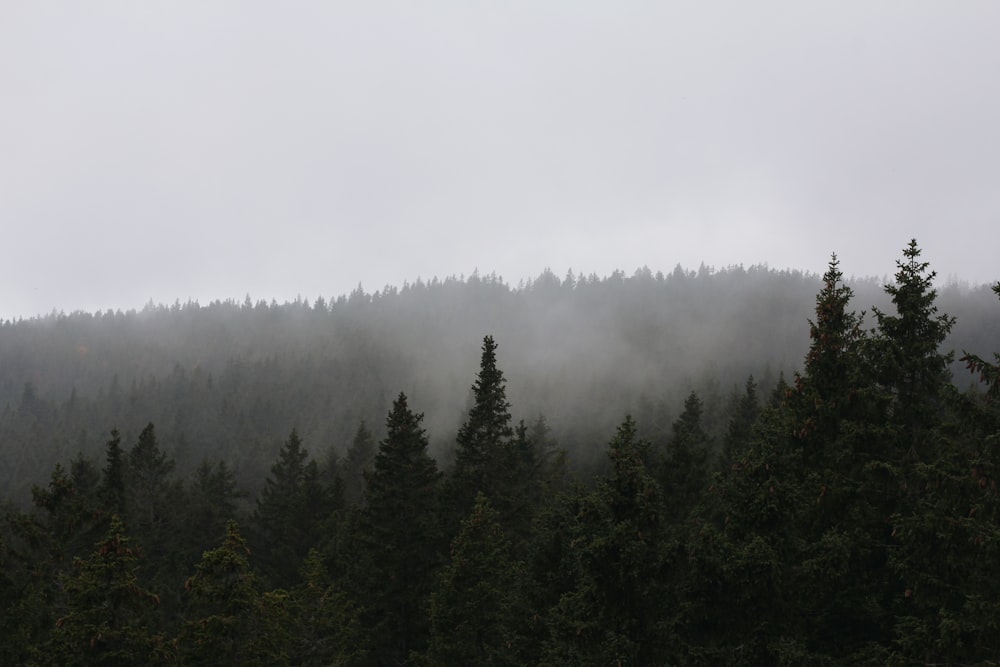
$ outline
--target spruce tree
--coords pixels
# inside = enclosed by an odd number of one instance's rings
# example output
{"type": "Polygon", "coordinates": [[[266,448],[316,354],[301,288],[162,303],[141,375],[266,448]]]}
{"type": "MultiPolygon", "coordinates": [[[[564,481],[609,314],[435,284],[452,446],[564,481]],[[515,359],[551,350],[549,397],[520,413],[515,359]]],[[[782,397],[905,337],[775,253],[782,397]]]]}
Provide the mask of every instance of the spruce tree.
{"type": "Polygon", "coordinates": [[[362,419],[348,449],[342,465],[344,480],[344,496],[347,503],[356,505],[364,500],[365,472],[370,471],[377,451],[377,445],[373,435],[362,419]]]}
{"type": "Polygon", "coordinates": [[[277,665],[288,664],[289,633],[287,595],[281,590],[263,594],[248,561],[250,552],[235,523],[231,520],[227,526],[227,533],[220,547],[204,552],[194,574],[184,583],[190,599],[185,623],[178,641],[183,664],[196,665],[277,665]]]}
{"type": "Polygon", "coordinates": [[[610,477],[599,481],[597,489],[582,500],[573,537],[577,574],[574,590],[564,594],[550,615],[551,639],[546,643],[542,665],[640,665],[669,664],[673,658],[674,638],[668,633],[670,609],[663,596],[669,562],[666,557],[670,550],[665,539],[661,489],[646,467],[650,444],[638,437],[635,423],[629,415],[619,427],[608,448],[613,468],[610,477]]]}
{"type": "Polygon", "coordinates": [[[914,239],[903,251],[904,259],[897,261],[896,283],[885,286],[885,292],[891,296],[897,314],[891,316],[875,308],[878,327],[873,349],[879,381],[894,397],[891,422],[902,430],[901,436],[905,438],[918,456],[924,456],[922,437],[924,432],[940,414],[942,407],[942,390],[950,381],[948,365],[952,358],[951,353],[942,353],[939,349],[952,329],[956,319],[939,313],[936,304],[937,292],[932,287],[936,272],[927,270],[930,264],[919,260],[921,252],[914,239]]]}
{"type": "Polygon", "coordinates": [[[432,628],[426,663],[433,665],[523,665],[523,645],[516,628],[525,615],[518,607],[518,585],[522,577],[522,568],[512,558],[509,543],[487,498],[479,493],[471,515],[463,521],[461,531],[452,543],[450,561],[441,574],[437,587],[432,595],[430,613],[432,628]]]}
{"type": "Polygon", "coordinates": [[[127,501],[128,517],[136,528],[138,534],[148,535],[165,517],[167,491],[170,476],[176,464],[159,448],[153,423],[149,423],[140,434],[137,442],[130,451],[128,457],[127,482],[127,501]]]}
{"type": "Polygon", "coordinates": [[[761,409],[757,393],[758,386],[751,374],[745,383],[743,393],[737,396],[733,404],[722,448],[721,467],[725,468],[730,466],[742,453],[750,442],[753,426],[756,421],[761,409]]]}
{"type": "Polygon", "coordinates": [[[477,379],[472,388],[474,403],[465,422],[458,431],[455,462],[450,481],[452,509],[461,516],[467,516],[477,494],[482,492],[494,502],[502,514],[507,508],[509,479],[514,473],[511,441],[515,435],[511,423],[510,404],[507,400],[504,375],[497,365],[496,354],[497,346],[492,336],[486,336],[483,341],[480,368],[477,379]]]}
{"type": "Polygon", "coordinates": [[[117,429],[112,429],[110,439],[106,445],[106,464],[102,472],[102,477],[99,489],[99,495],[105,507],[109,512],[124,515],[125,509],[125,466],[124,455],[121,445],[121,438],[117,429]]]}
{"type": "Polygon", "coordinates": [[[64,580],[67,609],[65,615],[57,619],[50,643],[43,655],[57,665],[118,665],[127,666],[151,663],[156,646],[148,627],[149,617],[148,610],[159,602],[159,597],[141,587],[138,577],[139,550],[125,533],[121,520],[115,515],[105,537],[95,545],[93,553],[86,559],[77,559],[72,572],[64,580]]]}
{"type": "Polygon", "coordinates": [[[274,584],[288,588],[297,582],[299,568],[309,549],[316,545],[320,537],[321,527],[335,508],[332,496],[320,480],[318,466],[309,456],[296,430],[292,429],[273,466],[265,487],[257,501],[257,507],[253,517],[254,541],[262,555],[260,562],[263,574],[274,584]]]}
{"type": "Polygon", "coordinates": [[[666,515],[670,522],[677,523],[685,520],[698,502],[708,482],[708,460],[712,441],[702,426],[702,403],[696,392],[692,391],[685,400],[683,412],[672,425],[673,435],[667,446],[667,450],[660,465],[660,483],[663,491],[666,515]]]}
{"type": "Polygon", "coordinates": [[[371,651],[366,664],[404,664],[412,653],[425,650],[429,630],[428,613],[429,597],[441,559],[442,541],[437,512],[438,472],[436,464],[427,452],[427,437],[421,425],[423,416],[409,410],[407,398],[402,392],[395,401],[386,421],[387,435],[380,443],[371,473],[367,475],[366,506],[360,515],[355,537],[355,567],[348,579],[355,601],[364,606],[363,625],[371,651]]]}

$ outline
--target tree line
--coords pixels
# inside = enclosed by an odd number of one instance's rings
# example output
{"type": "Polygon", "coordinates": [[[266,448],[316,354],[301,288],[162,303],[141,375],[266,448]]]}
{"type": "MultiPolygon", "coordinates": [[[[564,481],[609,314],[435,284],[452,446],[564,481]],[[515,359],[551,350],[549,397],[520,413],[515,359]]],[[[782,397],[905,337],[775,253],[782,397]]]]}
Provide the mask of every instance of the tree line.
{"type": "Polygon", "coordinates": [[[514,420],[494,337],[484,337],[469,406],[446,456],[432,457],[423,415],[410,406],[420,395],[397,393],[387,410],[381,439],[361,420],[344,455],[321,462],[311,457],[297,429],[289,433],[251,503],[225,459],[205,460],[184,480],[149,423],[128,447],[116,430],[105,440],[103,465],[80,455],[32,490],[32,509],[8,511],[0,536],[1,659],[5,664],[590,665],[893,664],[988,664],[1000,651],[1000,503],[997,496],[1000,426],[996,384],[999,362],[965,352],[959,361],[983,381],[962,390],[951,378],[952,356],[942,349],[957,320],[939,311],[932,273],[915,241],[908,244],[871,322],[851,308],[854,297],[833,257],[816,296],[800,373],[762,385],[747,376],[722,417],[711,416],[698,390],[685,393],[670,424],[646,426],[641,412],[623,416],[604,446],[605,464],[584,475],[543,418],[514,420]]]}

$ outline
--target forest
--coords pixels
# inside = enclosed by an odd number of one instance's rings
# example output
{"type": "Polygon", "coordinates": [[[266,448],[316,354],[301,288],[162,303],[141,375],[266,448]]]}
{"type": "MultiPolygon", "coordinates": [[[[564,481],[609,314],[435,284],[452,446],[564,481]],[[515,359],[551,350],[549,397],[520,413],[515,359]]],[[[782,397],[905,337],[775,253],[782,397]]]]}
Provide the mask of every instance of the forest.
{"type": "Polygon", "coordinates": [[[0,663],[14,665],[991,665],[1000,653],[1000,339],[1000,287],[939,286],[916,241],[909,242],[888,278],[845,278],[835,255],[822,276],[757,266],[558,278],[550,272],[512,288],[496,275],[431,280],[317,301],[148,304],[142,311],[74,312],[0,323],[0,495],[0,663]]]}

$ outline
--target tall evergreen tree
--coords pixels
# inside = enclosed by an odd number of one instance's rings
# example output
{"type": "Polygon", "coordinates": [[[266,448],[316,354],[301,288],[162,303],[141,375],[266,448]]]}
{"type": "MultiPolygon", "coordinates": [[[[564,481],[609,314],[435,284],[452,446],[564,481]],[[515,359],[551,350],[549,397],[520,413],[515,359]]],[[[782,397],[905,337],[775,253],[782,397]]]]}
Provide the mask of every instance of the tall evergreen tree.
{"type": "Polygon", "coordinates": [[[342,465],[344,478],[344,495],[347,503],[354,504],[362,502],[364,498],[365,476],[366,471],[370,471],[374,461],[377,450],[377,444],[372,433],[367,427],[366,423],[362,419],[348,449],[342,465]]]}
{"type": "Polygon", "coordinates": [[[474,402],[467,419],[458,432],[455,462],[451,477],[453,509],[462,516],[468,515],[477,494],[481,491],[495,503],[502,514],[507,508],[503,506],[508,500],[506,484],[512,473],[513,460],[511,442],[514,435],[509,403],[506,397],[506,381],[502,372],[497,366],[496,353],[497,346],[492,336],[486,336],[483,341],[480,368],[476,381],[472,387],[474,402]]]}
{"type": "Polygon", "coordinates": [[[703,404],[697,393],[692,391],[685,400],[684,409],[672,426],[673,435],[667,446],[667,450],[661,464],[660,482],[664,498],[666,515],[672,523],[683,521],[698,502],[708,482],[708,464],[711,441],[702,424],[703,404]]]}
{"type": "Polygon", "coordinates": [[[158,597],[140,586],[138,578],[138,550],[124,533],[124,528],[119,518],[115,515],[106,536],[95,546],[95,550],[86,560],[78,559],[71,574],[64,581],[68,612],[56,622],[51,641],[43,656],[55,665],[118,665],[127,666],[152,663],[156,645],[148,627],[149,618],[148,609],[159,602],[158,597]]]}
{"type": "Polygon", "coordinates": [[[522,577],[522,568],[512,559],[509,541],[505,538],[496,513],[482,493],[477,496],[471,515],[463,522],[461,531],[452,543],[450,563],[444,569],[431,599],[431,616],[432,630],[426,663],[433,665],[524,665],[523,646],[516,630],[526,613],[519,609],[518,584],[522,577]]]}
{"type": "Polygon", "coordinates": [[[753,426],[761,410],[757,393],[758,386],[751,374],[745,383],[743,393],[737,396],[733,404],[723,444],[721,463],[722,469],[731,466],[748,445],[751,438],[753,426]]]}
{"type": "Polygon", "coordinates": [[[125,511],[125,468],[124,453],[121,447],[121,438],[117,429],[112,429],[110,439],[106,445],[106,464],[103,470],[99,492],[101,499],[108,511],[123,515],[125,511]]]}
{"type": "Polygon", "coordinates": [[[927,270],[930,264],[919,260],[921,252],[914,239],[903,251],[904,259],[897,261],[896,283],[885,286],[885,290],[891,297],[897,314],[891,316],[875,308],[878,325],[878,334],[875,340],[874,353],[879,380],[895,397],[891,421],[905,432],[905,437],[920,456],[922,434],[940,413],[942,402],[941,390],[950,382],[948,367],[952,355],[939,350],[952,328],[956,320],[944,314],[939,315],[936,304],[937,292],[932,287],[936,272],[927,270]]]}
{"type": "Polygon", "coordinates": [[[297,580],[300,565],[308,552],[319,540],[321,527],[334,507],[331,497],[320,481],[318,467],[303,446],[297,431],[293,429],[280,451],[278,459],[272,467],[264,489],[257,501],[257,507],[253,517],[256,541],[264,555],[260,560],[261,571],[274,583],[283,587],[291,587],[297,580]]]}
{"type": "Polygon", "coordinates": [[[412,653],[425,650],[429,630],[428,613],[429,597],[441,559],[442,542],[437,515],[437,487],[439,475],[435,462],[427,453],[427,438],[421,423],[424,415],[413,413],[408,406],[407,397],[400,393],[386,419],[387,435],[380,443],[372,471],[367,477],[366,498],[367,504],[362,513],[356,543],[360,553],[356,553],[356,568],[349,578],[356,600],[365,606],[363,626],[371,645],[370,664],[406,664],[412,653]]]}
{"type": "Polygon", "coordinates": [[[128,517],[140,535],[147,533],[165,518],[166,510],[167,489],[175,464],[158,446],[154,425],[150,422],[140,434],[137,442],[131,449],[128,456],[127,483],[127,501],[128,517]]]}
{"type": "Polygon", "coordinates": [[[287,665],[289,647],[287,596],[281,591],[263,594],[249,564],[249,551],[235,523],[230,521],[222,546],[204,553],[194,575],[184,583],[191,599],[186,621],[178,642],[183,663],[193,665],[287,665]]]}
{"type": "Polygon", "coordinates": [[[651,665],[672,663],[673,639],[668,633],[670,608],[664,601],[662,584],[667,568],[661,489],[646,467],[650,444],[638,437],[635,422],[627,416],[608,447],[613,467],[610,477],[599,482],[597,489],[582,501],[574,539],[578,571],[576,588],[562,597],[551,615],[552,636],[546,647],[542,665],[651,665]]]}
{"type": "Polygon", "coordinates": [[[317,550],[311,549],[304,562],[301,575],[302,583],[291,591],[291,619],[292,623],[290,656],[292,664],[310,667],[328,665],[357,664],[364,661],[364,652],[361,643],[361,634],[357,609],[342,588],[332,581],[317,550]]]}

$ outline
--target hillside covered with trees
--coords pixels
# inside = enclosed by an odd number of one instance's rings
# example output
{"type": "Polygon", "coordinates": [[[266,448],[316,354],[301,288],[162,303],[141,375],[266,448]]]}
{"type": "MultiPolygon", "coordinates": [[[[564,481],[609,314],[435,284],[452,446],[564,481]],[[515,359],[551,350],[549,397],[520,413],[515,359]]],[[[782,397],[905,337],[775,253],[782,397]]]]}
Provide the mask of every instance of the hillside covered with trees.
{"type": "Polygon", "coordinates": [[[835,257],[822,277],[758,267],[560,279],[548,272],[515,289],[494,276],[436,280],[318,302],[151,305],[139,312],[58,314],[0,325],[0,451],[7,510],[0,534],[0,660],[3,664],[598,665],[885,664],[985,664],[1000,652],[999,356],[1000,288],[934,288],[934,273],[911,241],[888,281],[845,281],[835,257]]]}

